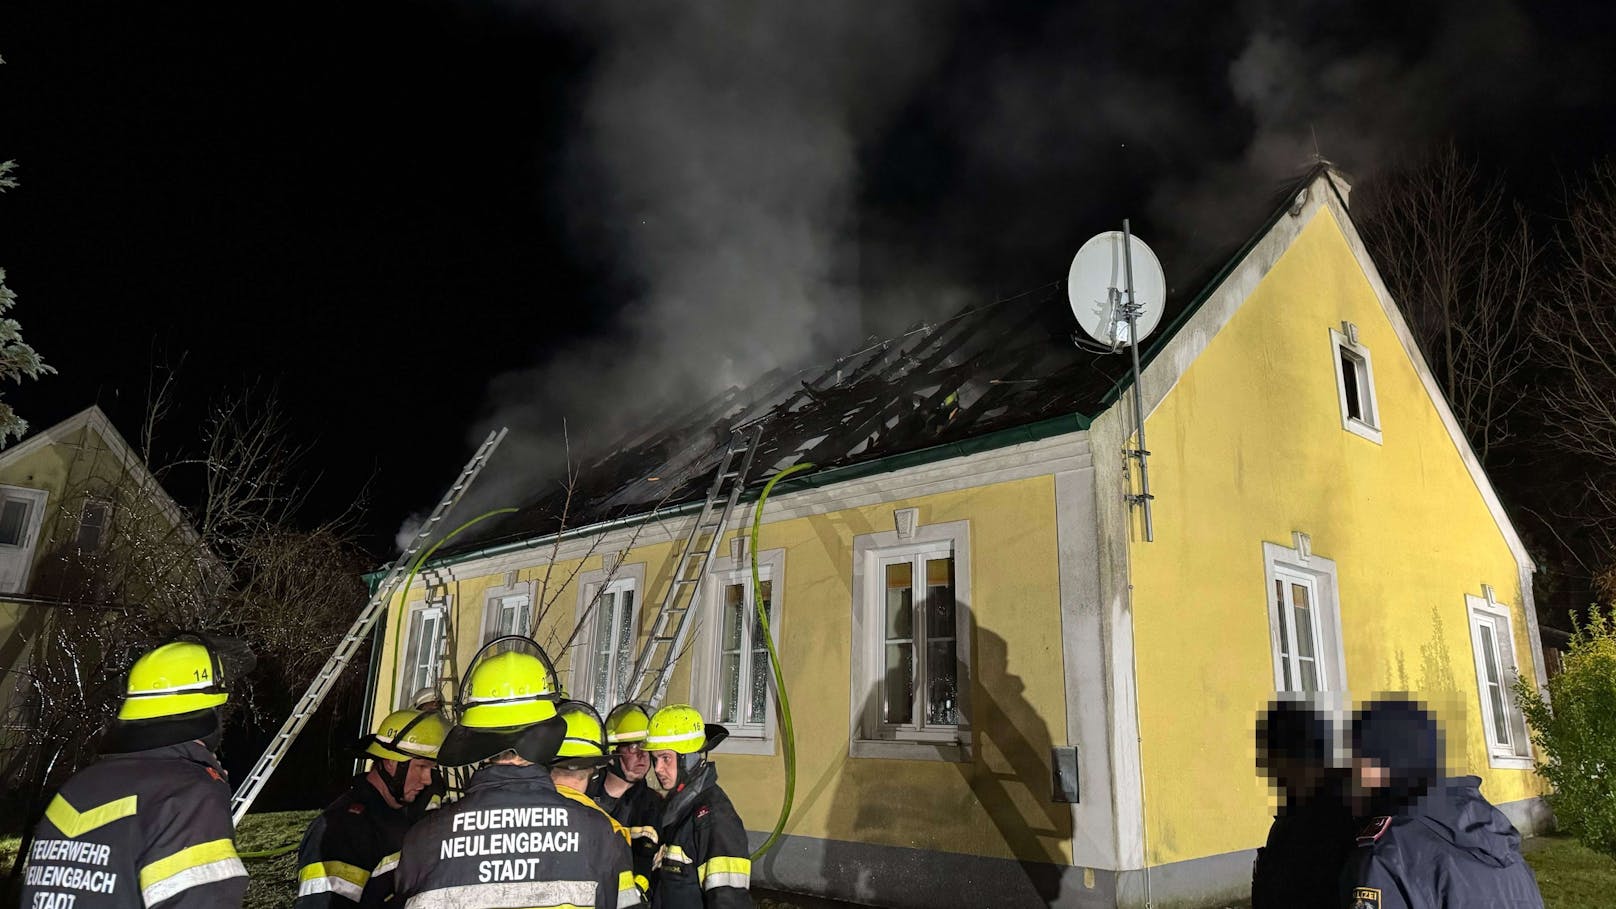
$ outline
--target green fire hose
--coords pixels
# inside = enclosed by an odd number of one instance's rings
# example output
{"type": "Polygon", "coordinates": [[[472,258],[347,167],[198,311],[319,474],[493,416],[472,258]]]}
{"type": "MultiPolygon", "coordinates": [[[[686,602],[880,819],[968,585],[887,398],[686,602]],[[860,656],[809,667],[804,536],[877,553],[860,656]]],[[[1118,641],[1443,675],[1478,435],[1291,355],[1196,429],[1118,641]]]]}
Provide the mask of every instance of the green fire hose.
{"type": "Polygon", "coordinates": [[[769,656],[781,711],[781,735],[785,764],[785,792],[779,816],[768,838],[750,858],[755,861],[762,857],[779,839],[793,803],[796,778],[796,759],[793,721],[783,673],[770,630],[768,614],[761,599],[755,594],[761,588],[759,566],[758,545],[765,502],[775,485],[781,480],[794,473],[812,469],[814,465],[805,463],[794,465],[776,474],[764,487],[754,511],[754,519],[750,537],[751,569],[755,604],[762,634],[769,656]]]}

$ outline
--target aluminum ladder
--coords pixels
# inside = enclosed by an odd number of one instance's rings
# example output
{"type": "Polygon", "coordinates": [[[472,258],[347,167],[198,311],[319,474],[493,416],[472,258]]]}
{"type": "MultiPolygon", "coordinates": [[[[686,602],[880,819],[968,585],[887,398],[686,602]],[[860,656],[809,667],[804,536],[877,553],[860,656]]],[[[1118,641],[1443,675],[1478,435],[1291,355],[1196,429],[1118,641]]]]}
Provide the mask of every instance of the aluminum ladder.
{"type": "Polygon", "coordinates": [[[418,555],[485,466],[508,430],[502,428],[489,434],[406,548],[395,561],[332,655],[319,671],[281,728],[232,797],[231,808],[233,823],[238,825],[298,736],[321,705],[361,646],[367,642],[379,618],[385,611],[418,555]]]}
{"type": "Polygon", "coordinates": [[[635,699],[654,707],[660,705],[675,666],[692,630],[691,618],[697,607],[701,582],[722,540],[725,529],[741,494],[762,436],[761,422],[750,429],[739,427],[733,430],[703,506],[689,532],[671,580],[665,592],[649,635],[642,646],[625,691],[640,696],[635,699]]]}

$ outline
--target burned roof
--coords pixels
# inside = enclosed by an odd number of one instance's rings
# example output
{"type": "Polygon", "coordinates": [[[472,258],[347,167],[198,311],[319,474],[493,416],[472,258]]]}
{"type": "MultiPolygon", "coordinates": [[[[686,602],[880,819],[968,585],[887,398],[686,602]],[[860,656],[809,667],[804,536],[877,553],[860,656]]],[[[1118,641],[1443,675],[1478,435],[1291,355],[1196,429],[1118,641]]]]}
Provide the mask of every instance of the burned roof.
{"type": "MultiPolygon", "coordinates": [[[[1076,429],[1107,407],[1129,378],[1130,357],[1082,350],[1074,341],[1075,324],[1065,300],[1064,280],[1013,297],[969,306],[947,319],[915,325],[898,337],[871,340],[829,364],[808,370],[770,372],[747,387],[734,387],[698,405],[647,424],[581,466],[569,500],[558,490],[489,525],[476,537],[446,546],[439,557],[446,559],[590,525],[662,511],[703,499],[734,434],[761,427],[760,440],[747,481],[754,488],[793,464],[812,464],[817,472],[873,462],[1062,417],[1072,417],[1076,429]]],[[[1230,239],[1214,268],[1187,286],[1197,289],[1193,297],[1170,294],[1162,327],[1140,353],[1148,361],[1290,204],[1297,191],[1326,169],[1322,163],[1287,183],[1256,232],[1230,239]]]]}

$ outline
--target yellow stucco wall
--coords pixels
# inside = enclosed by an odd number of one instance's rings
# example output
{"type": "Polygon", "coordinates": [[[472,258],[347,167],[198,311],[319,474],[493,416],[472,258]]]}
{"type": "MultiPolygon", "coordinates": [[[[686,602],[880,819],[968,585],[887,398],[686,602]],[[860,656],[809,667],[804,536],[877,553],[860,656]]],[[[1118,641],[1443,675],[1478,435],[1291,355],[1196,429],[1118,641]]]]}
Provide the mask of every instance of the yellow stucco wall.
{"type": "MultiPolygon", "coordinates": [[[[1047,476],[767,524],[762,530],[759,551],[784,549],[785,588],[780,607],[781,654],[799,742],[796,805],[785,831],[790,834],[1062,863],[1070,861],[1071,816],[1068,806],[1050,802],[1049,748],[1065,738],[1053,479],[1047,476]],[[922,524],[970,521],[971,601],[976,625],[971,696],[975,749],[972,763],[848,757],[853,537],[892,529],[894,508],[918,507],[922,524]]],[[[783,795],[783,759],[776,756],[725,755],[721,747],[716,753],[722,783],[753,831],[771,829],[783,795]]],[[[458,650],[462,670],[481,634],[484,590],[506,582],[503,574],[450,584],[464,632],[458,650]]],[[[663,542],[633,548],[624,563],[647,562],[648,603],[656,603],[672,569],[672,546],[663,542]]],[[[389,619],[375,710],[391,708],[397,609],[389,619]]],[[[570,624],[579,598],[576,589],[565,589],[552,616],[570,624]]],[[[690,691],[687,659],[669,686],[669,701],[684,699],[690,691]]],[[[578,563],[565,561],[552,569],[551,593],[578,563]]],[[[543,565],[521,569],[523,580],[543,575],[543,565]]],[[[647,530],[641,540],[666,540],[663,531],[647,530]]],[[[585,571],[600,567],[598,555],[583,565],[585,571]]],[[[654,610],[643,610],[642,634],[654,610]]]]}
{"type": "Polygon", "coordinates": [[[1130,545],[1141,722],[1148,862],[1153,865],[1259,846],[1270,822],[1267,791],[1253,771],[1253,718],[1273,688],[1263,541],[1291,547],[1293,530],[1311,534],[1313,552],[1337,564],[1347,682],[1354,698],[1388,690],[1413,690],[1449,704],[1450,761],[1483,778],[1483,793],[1497,804],[1541,794],[1545,788],[1530,771],[1487,769],[1465,596],[1489,584],[1514,606],[1515,647],[1522,674],[1531,677],[1536,656],[1528,641],[1515,560],[1331,213],[1322,209],[1147,420],[1156,541],[1130,545]],[[1329,330],[1353,321],[1371,354],[1384,439],[1383,446],[1343,431],[1329,330]]]}

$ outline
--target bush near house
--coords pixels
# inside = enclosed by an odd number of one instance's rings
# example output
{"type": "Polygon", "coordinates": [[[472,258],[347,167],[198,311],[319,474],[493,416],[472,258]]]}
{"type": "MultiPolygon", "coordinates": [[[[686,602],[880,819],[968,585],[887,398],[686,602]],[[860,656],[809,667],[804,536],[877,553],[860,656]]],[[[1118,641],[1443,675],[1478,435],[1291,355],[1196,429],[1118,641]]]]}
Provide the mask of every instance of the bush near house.
{"type": "Polygon", "coordinates": [[[1575,628],[1559,675],[1549,681],[1547,700],[1523,679],[1516,683],[1516,693],[1532,730],[1534,740],[1546,759],[1538,764],[1538,772],[1552,783],[1555,791],[1548,796],[1560,829],[1593,850],[1616,858],[1616,608],[1608,612],[1592,607],[1585,622],[1574,621],[1575,628]]]}

